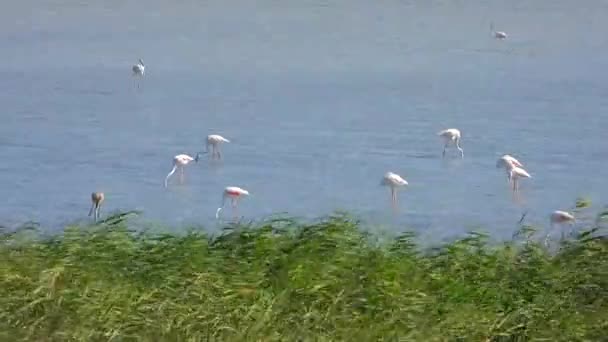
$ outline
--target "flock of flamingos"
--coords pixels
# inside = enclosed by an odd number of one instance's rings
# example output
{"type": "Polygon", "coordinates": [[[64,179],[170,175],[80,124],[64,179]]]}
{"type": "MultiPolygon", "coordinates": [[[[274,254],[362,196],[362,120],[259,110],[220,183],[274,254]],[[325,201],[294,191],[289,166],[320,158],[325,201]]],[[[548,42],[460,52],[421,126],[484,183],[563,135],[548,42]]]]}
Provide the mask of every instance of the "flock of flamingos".
{"type": "MultiPolygon", "coordinates": [[[[210,154],[210,159],[221,159],[220,144],[231,142],[220,135],[214,134],[207,136],[205,151],[199,152],[193,157],[187,154],[180,154],[173,157],[173,167],[166,177],[163,186],[168,187],[168,181],[175,172],[179,170],[180,183],[183,182],[185,166],[192,162],[198,162],[202,154],[210,154]]],[[[519,178],[531,178],[532,176],[523,168],[523,164],[510,155],[504,155],[496,161],[496,167],[505,169],[508,181],[514,194],[519,191],[519,178]]],[[[249,195],[248,190],[235,186],[227,186],[223,192],[221,205],[216,212],[216,219],[218,218],[228,199],[230,200],[234,215],[237,216],[237,210],[238,200],[249,195]]],[[[446,150],[450,147],[457,149],[461,158],[464,158],[464,151],[460,145],[461,133],[457,128],[448,128],[437,133],[444,145],[442,155],[445,159],[446,150]]],[[[391,195],[391,202],[394,207],[397,203],[397,190],[408,185],[407,181],[398,174],[388,171],[382,178],[380,184],[389,188],[391,195]]],[[[557,210],[550,214],[550,223],[552,227],[556,224],[573,224],[576,220],[573,214],[565,211],[557,210]]],[[[91,194],[92,205],[89,212],[89,216],[94,215],[94,220],[98,221],[100,209],[105,197],[103,192],[95,192],[91,194]]],[[[136,65],[132,66],[133,77],[143,77],[145,73],[145,66],[141,58],[136,65]]],[[[507,38],[507,34],[502,31],[495,31],[492,23],[490,28],[494,38],[502,40],[507,38]]]]}

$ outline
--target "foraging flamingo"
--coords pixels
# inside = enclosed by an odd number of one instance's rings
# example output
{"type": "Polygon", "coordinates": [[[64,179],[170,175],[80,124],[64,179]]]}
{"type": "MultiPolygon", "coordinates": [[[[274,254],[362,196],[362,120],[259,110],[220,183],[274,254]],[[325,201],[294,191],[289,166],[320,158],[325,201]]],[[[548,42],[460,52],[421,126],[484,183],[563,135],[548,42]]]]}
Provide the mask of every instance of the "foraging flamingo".
{"type": "MultiPolygon", "coordinates": [[[[547,244],[551,233],[554,229],[555,225],[559,225],[568,224],[573,225],[576,221],[574,215],[566,211],[556,210],[550,214],[550,219],[551,231],[547,235],[545,239],[545,244],[547,244]]],[[[562,240],[564,234],[562,230],[562,240]]]]}
{"type": "Polygon", "coordinates": [[[176,155],[173,159],[173,168],[168,174],[165,179],[164,186],[167,187],[167,183],[169,178],[173,175],[178,168],[180,169],[180,183],[183,183],[184,171],[184,167],[192,161],[196,160],[190,156],[186,154],[178,154],[180,155],[176,155]]]}
{"type": "Polygon", "coordinates": [[[397,203],[397,188],[407,186],[408,182],[399,175],[392,172],[387,172],[383,177],[380,183],[381,186],[388,186],[391,191],[391,202],[394,207],[397,203]]]}
{"type": "Polygon", "coordinates": [[[506,172],[507,178],[510,180],[509,174],[512,167],[518,167],[523,168],[523,164],[513,157],[507,154],[505,154],[497,160],[496,164],[496,168],[504,168],[506,172]]]}
{"type": "MultiPolygon", "coordinates": [[[[132,68],[133,76],[136,77],[143,77],[145,73],[145,66],[142,60],[143,59],[139,59],[137,64],[133,65],[132,68]]],[[[140,85],[138,81],[137,83],[137,87],[140,88],[140,85]]]]}
{"type": "Polygon", "coordinates": [[[449,128],[451,129],[446,129],[439,132],[436,134],[444,140],[444,146],[442,156],[445,157],[446,149],[451,144],[455,146],[460,152],[462,159],[464,156],[463,150],[460,146],[461,133],[458,129],[454,128],[449,128]]]}
{"type": "Polygon", "coordinates": [[[217,159],[221,159],[220,147],[218,146],[222,143],[230,143],[230,140],[229,140],[225,138],[220,135],[214,134],[210,135],[208,135],[206,141],[206,148],[205,152],[201,152],[197,153],[196,158],[197,162],[200,154],[204,154],[209,153],[209,146],[211,146],[212,150],[211,156],[213,160],[216,155],[217,159]]]}
{"type": "Polygon", "coordinates": [[[490,24],[490,29],[494,37],[495,38],[501,40],[506,39],[508,36],[506,32],[502,31],[496,31],[495,32],[493,23],[490,24]]]}
{"type": "Polygon", "coordinates": [[[145,66],[142,60],[143,59],[139,59],[137,64],[136,64],[132,66],[133,76],[144,76],[145,72],[145,66]]]}
{"type": "Polygon", "coordinates": [[[518,192],[519,190],[519,181],[518,183],[519,178],[531,178],[531,176],[527,171],[520,167],[514,166],[513,166],[509,168],[509,180],[512,181],[512,188],[514,193],[518,192]]]}
{"type": "Polygon", "coordinates": [[[233,186],[229,186],[224,189],[222,197],[222,201],[221,206],[217,209],[216,214],[216,219],[218,219],[220,213],[224,207],[227,198],[230,198],[233,211],[236,218],[237,214],[237,209],[238,201],[241,197],[245,196],[249,196],[249,192],[239,187],[233,186]]]}
{"type": "Polygon", "coordinates": [[[99,215],[101,205],[104,201],[105,197],[103,192],[93,192],[91,195],[92,206],[91,207],[88,216],[91,216],[94,212],[94,222],[97,222],[99,215]]]}

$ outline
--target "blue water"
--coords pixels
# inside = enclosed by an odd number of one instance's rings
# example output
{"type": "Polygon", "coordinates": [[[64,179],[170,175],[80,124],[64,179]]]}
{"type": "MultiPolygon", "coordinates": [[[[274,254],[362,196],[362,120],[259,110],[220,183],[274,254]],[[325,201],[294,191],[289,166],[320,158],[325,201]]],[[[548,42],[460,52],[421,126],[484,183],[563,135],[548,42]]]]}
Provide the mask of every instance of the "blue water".
{"type": "Polygon", "coordinates": [[[570,208],[576,197],[584,196],[603,206],[608,200],[608,145],[605,131],[608,126],[608,21],[608,4],[604,1],[418,1],[233,1],[23,1],[4,5],[0,15],[0,113],[2,120],[0,127],[0,221],[9,226],[33,219],[50,228],[87,217],[91,191],[104,191],[107,199],[101,215],[119,209],[142,209],[148,220],[179,225],[199,223],[216,228],[214,216],[224,186],[237,184],[253,194],[240,203],[240,215],[253,220],[280,211],[307,218],[345,209],[386,231],[417,230],[429,238],[442,238],[480,227],[501,238],[510,236],[523,211],[529,224],[546,225],[549,211],[570,208]],[[210,133],[218,133],[233,141],[223,146],[224,162],[189,164],[183,186],[173,178],[168,189],[162,187],[174,154],[199,152],[210,133]],[[514,154],[534,177],[522,181],[521,200],[513,201],[504,172],[495,168],[495,160],[504,153],[514,154]],[[441,158],[442,146],[435,133],[450,126],[462,130],[465,158],[441,158]],[[385,171],[400,173],[411,185],[399,193],[400,211],[391,212],[388,189],[378,186],[385,171]],[[146,63],[146,77],[137,91],[129,70],[139,57],[146,63]],[[510,35],[504,42],[490,37],[489,22],[510,35]]]}

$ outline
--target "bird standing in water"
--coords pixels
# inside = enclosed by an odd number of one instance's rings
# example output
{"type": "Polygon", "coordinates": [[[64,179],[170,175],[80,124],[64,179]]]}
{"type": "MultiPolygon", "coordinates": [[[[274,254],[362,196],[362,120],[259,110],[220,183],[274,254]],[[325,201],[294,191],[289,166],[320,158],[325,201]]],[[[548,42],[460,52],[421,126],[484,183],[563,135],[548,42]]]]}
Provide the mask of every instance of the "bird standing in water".
{"type": "MultiPolygon", "coordinates": [[[[145,73],[145,66],[142,60],[143,59],[139,59],[137,64],[133,65],[132,68],[133,76],[136,77],[143,77],[145,73]]],[[[139,89],[140,85],[139,82],[137,82],[137,86],[139,89]]]]}
{"type": "Polygon", "coordinates": [[[92,206],[91,207],[88,216],[91,216],[94,212],[94,222],[97,222],[99,216],[101,204],[103,203],[105,197],[103,192],[93,192],[91,195],[92,206]]]}
{"type": "Polygon", "coordinates": [[[501,40],[506,39],[508,36],[506,32],[502,31],[496,31],[495,32],[493,23],[491,23],[490,26],[490,31],[491,31],[494,38],[501,40]]]}
{"type": "Polygon", "coordinates": [[[461,133],[458,129],[454,128],[449,128],[451,129],[446,129],[439,132],[436,134],[444,140],[444,146],[442,156],[445,157],[446,149],[449,145],[453,145],[457,148],[460,153],[462,159],[464,156],[463,150],[460,146],[461,133]]]}
{"type": "Polygon", "coordinates": [[[216,219],[218,219],[220,213],[223,209],[225,205],[226,199],[230,198],[235,218],[237,217],[237,212],[238,200],[242,197],[249,196],[249,192],[239,187],[233,186],[229,186],[224,189],[222,197],[222,201],[221,206],[217,209],[216,214],[216,219]]]}
{"type": "MultiPolygon", "coordinates": [[[[556,210],[550,214],[550,222],[551,230],[546,236],[545,240],[545,244],[548,244],[549,237],[551,233],[554,229],[556,225],[573,224],[576,222],[575,216],[566,211],[556,210]]],[[[564,234],[562,230],[562,239],[564,238],[564,234]]]]}
{"type": "Polygon", "coordinates": [[[383,177],[380,183],[381,186],[389,186],[391,193],[391,202],[394,208],[397,204],[397,189],[404,186],[408,185],[408,182],[398,175],[392,172],[387,172],[383,177]]]}
{"type": "Polygon", "coordinates": [[[173,167],[172,169],[168,174],[165,179],[164,186],[167,187],[167,184],[169,179],[175,172],[179,167],[180,171],[180,183],[183,183],[184,177],[184,167],[192,161],[196,160],[190,156],[186,154],[178,154],[180,155],[176,155],[173,159],[173,167]]]}
{"type": "Polygon", "coordinates": [[[511,166],[509,172],[509,180],[512,181],[512,189],[515,194],[519,191],[519,178],[531,178],[531,176],[527,171],[520,167],[515,166],[511,166]]]}
{"type": "Polygon", "coordinates": [[[514,167],[516,167],[523,168],[523,164],[513,157],[507,154],[505,154],[497,160],[496,165],[497,168],[504,168],[506,172],[507,178],[510,182],[510,170],[514,167]]]}
{"type": "Polygon", "coordinates": [[[230,140],[225,138],[220,135],[214,134],[207,136],[206,141],[206,148],[205,152],[201,152],[197,153],[196,158],[197,162],[200,154],[205,154],[209,153],[209,148],[211,145],[211,159],[215,159],[216,156],[218,160],[221,159],[220,146],[218,146],[222,143],[230,143],[230,140]]]}

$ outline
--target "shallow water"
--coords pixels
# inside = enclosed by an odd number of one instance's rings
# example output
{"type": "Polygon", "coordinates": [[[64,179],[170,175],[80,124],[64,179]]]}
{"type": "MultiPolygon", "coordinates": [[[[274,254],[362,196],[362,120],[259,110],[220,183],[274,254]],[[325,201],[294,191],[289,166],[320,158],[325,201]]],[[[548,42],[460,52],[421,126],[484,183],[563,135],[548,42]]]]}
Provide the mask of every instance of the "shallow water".
{"type": "Polygon", "coordinates": [[[605,129],[608,125],[607,53],[608,3],[601,1],[549,1],[494,3],[475,1],[390,1],[379,4],[367,1],[239,1],[230,5],[222,1],[143,2],[27,1],[7,5],[0,14],[0,97],[2,121],[0,128],[0,170],[1,222],[10,225],[33,219],[53,228],[84,217],[88,213],[90,191],[106,192],[105,212],[121,209],[143,209],[147,219],[176,224],[203,223],[214,229],[214,215],[225,185],[239,185],[253,193],[240,203],[239,214],[256,219],[278,211],[311,218],[343,208],[389,231],[418,229],[428,238],[442,238],[481,226],[498,237],[509,237],[524,210],[527,222],[545,226],[549,211],[571,207],[576,196],[588,196],[597,204],[606,204],[608,156],[605,129]],[[206,134],[220,133],[233,142],[223,146],[224,161],[188,165],[183,186],[174,177],[168,189],[162,187],[174,154],[201,151],[206,134]],[[495,160],[504,153],[513,153],[534,177],[522,181],[521,201],[513,202],[504,172],[495,168],[495,160]],[[441,158],[442,146],[435,133],[450,126],[462,129],[465,158],[441,158]],[[401,174],[411,185],[399,194],[400,212],[391,213],[388,190],[379,186],[380,178],[388,170],[401,174]],[[141,56],[146,64],[146,76],[139,91],[130,75],[130,67],[141,56]],[[490,38],[489,22],[510,34],[505,42],[490,38]]]}

